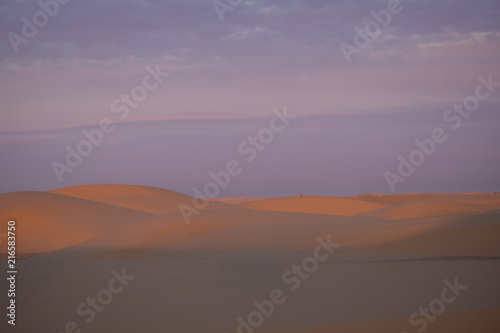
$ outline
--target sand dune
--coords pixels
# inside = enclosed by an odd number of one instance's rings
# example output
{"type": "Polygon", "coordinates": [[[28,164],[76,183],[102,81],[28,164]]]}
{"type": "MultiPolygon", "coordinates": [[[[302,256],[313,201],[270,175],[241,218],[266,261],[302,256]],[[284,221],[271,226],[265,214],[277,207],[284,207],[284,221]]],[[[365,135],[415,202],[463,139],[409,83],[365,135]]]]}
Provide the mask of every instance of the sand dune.
{"type": "MultiPolygon", "coordinates": [[[[386,204],[395,207],[404,204],[410,204],[420,202],[426,202],[430,204],[434,202],[445,202],[459,204],[466,204],[470,208],[474,207],[479,211],[486,211],[500,208],[500,196],[492,196],[484,193],[468,194],[464,194],[460,193],[456,194],[426,193],[421,194],[417,193],[415,194],[404,194],[382,195],[367,194],[354,196],[357,198],[367,201],[386,204]]],[[[415,209],[419,209],[417,206],[415,209]]]]}
{"type": "Polygon", "coordinates": [[[346,216],[352,216],[380,209],[387,206],[383,204],[370,202],[351,198],[333,197],[305,196],[298,196],[296,197],[291,197],[267,199],[241,204],[240,206],[245,208],[257,210],[295,212],[346,216]]]}
{"type": "Polygon", "coordinates": [[[256,201],[260,200],[269,199],[269,198],[249,197],[225,197],[221,198],[214,198],[209,200],[216,201],[232,204],[241,204],[256,201]]]}
{"type": "Polygon", "coordinates": [[[391,230],[375,230],[366,238],[359,238],[359,249],[354,249],[353,253],[374,255],[396,255],[401,254],[420,257],[436,257],[445,256],[454,257],[467,256],[490,257],[500,257],[500,244],[497,239],[500,234],[500,214],[481,214],[455,217],[435,218],[423,220],[409,221],[407,227],[395,227],[391,230]]]}
{"type": "Polygon", "coordinates": [[[167,257],[174,251],[200,252],[208,253],[256,251],[261,252],[303,252],[314,246],[317,238],[331,236],[336,243],[342,244],[339,254],[350,256],[378,256],[407,257],[411,256],[435,258],[445,256],[455,257],[468,256],[500,257],[500,243],[496,241],[500,233],[499,214],[483,214],[463,216],[449,216],[426,219],[414,219],[399,221],[363,216],[352,217],[268,211],[210,210],[193,218],[188,225],[179,213],[170,213],[149,217],[91,239],[74,247],[72,251],[91,255],[85,259],[142,259],[167,257]]]}
{"type": "Polygon", "coordinates": [[[477,214],[483,212],[479,208],[463,203],[449,201],[424,199],[414,202],[400,204],[370,215],[393,220],[408,219],[423,218],[445,216],[477,214]]]}
{"type": "MultiPolygon", "coordinates": [[[[47,252],[63,248],[91,238],[103,233],[111,231],[137,220],[152,215],[145,212],[108,205],[101,203],[80,199],[52,193],[40,192],[15,192],[0,195],[0,217],[3,221],[14,219],[17,223],[17,231],[19,239],[17,247],[18,252],[25,253],[47,252]]],[[[0,252],[6,252],[6,248],[1,247],[0,252]]]]}
{"type": "Polygon", "coordinates": [[[353,197],[367,201],[386,204],[395,205],[412,202],[422,200],[429,198],[435,197],[435,194],[421,193],[414,193],[410,194],[393,194],[389,195],[383,194],[369,194],[357,195],[353,197]]]}
{"type": "MultiPolygon", "coordinates": [[[[22,240],[18,245],[18,253],[42,253],[60,249],[76,244],[107,232],[112,232],[132,222],[157,214],[172,212],[179,212],[179,204],[184,203],[193,207],[192,197],[172,191],[152,187],[125,185],[89,185],[69,187],[47,192],[16,192],[0,195],[0,218],[5,220],[14,219],[18,222],[17,226],[18,232],[22,233],[22,240]]],[[[237,209],[237,207],[219,202],[211,202],[206,209],[237,209]]],[[[1,248],[0,253],[6,253],[6,248],[1,248]]]]}
{"type": "MultiPolygon", "coordinates": [[[[69,321],[74,321],[83,332],[159,332],[248,333],[246,328],[238,330],[238,317],[247,318],[256,308],[255,303],[268,299],[271,291],[278,289],[284,293],[287,302],[275,306],[273,311],[255,331],[271,333],[374,332],[415,332],[408,319],[411,314],[440,296],[444,280],[458,278],[468,289],[443,311],[436,321],[428,323],[427,332],[496,333],[499,327],[500,291],[498,287],[500,248],[500,229],[499,198],[482,195],[451,195],[421,194],[385,196],[370,195],[346,198],[330,197],[300,197],[268,199],[231,205],[215,201],[186,223],[178,209],[179,203],[191,204],[192,198],[175,192],[147,187],[112,185],[91,185],[46,192],[19,192],[0,195],[0,218],[18,220],[18,252],[49,252],[20,261],[18,304],[24,309],[15,328],[22,332],[62,332],[69,321]],[[87,300],[106,290],[113,273],[122,269],[135,278],[87,323],[75,309],[87,300]],[[314,255],[319,239],[329,238],[340,246],[305,277],[286,280],[283,274],[302,265],[314,255]],[[298,281],[300,287],[295,291],[290,287],[298,281]]],[[[9,330],[3,320],[0,325],[1,332],[9,330]]],[[[5,298],[1,298],[0,306],[5,308],[5,298]]]]}
{"type": "MultiPolygon", "coordinates": [[[[55,190],[49,192],[108,204],[131,209],[147,212],[153,214],[161,214],[180,210],[178,207],[180,203],[192,205],[193,197],[176,192],[159,188],[144,186],[106,184],[108,185],[89,185],[69,187],[55,190]]],[[[211,209],[225,207],[225,203],[213,202],[206,209],[211,209]]]]}

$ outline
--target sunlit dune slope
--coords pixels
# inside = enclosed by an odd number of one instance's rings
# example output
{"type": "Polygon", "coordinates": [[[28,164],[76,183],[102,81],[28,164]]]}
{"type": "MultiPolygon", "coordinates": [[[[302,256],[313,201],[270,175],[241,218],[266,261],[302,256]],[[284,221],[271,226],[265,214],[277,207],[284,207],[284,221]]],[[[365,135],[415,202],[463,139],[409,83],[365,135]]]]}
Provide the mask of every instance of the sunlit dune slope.
{"type": "Polygon", "coordinates": [[[496,195],[489,195],[485,193],[466,193],[468,194],[456,193],[445,194],[441,193],[416,193],[414,194],[393,194],[389,195],[381,194],[367,194],[354,196],[353,198],[358,198],[367,201],[386,204],[389,205],[394,206],[411,203],[422,202],[440,202],[445,201],[466,204],[473,208],[476,208],[480,211],[486,211],[500,208],[500,196],[496,195]]]}
{"type": "Polygon", "coordinates": [[[367,201],[386,204],[391,205],[395,205],[427,199],[430,197],[433,197],[433,194],[419,193],[414,193],[410,194],[392,194],[388,195],[384,194],[367,194],[357,195],[352,198],[358,198],[367,201]]]}
{"type": "MultiPolygon", "coordinates": [[[[108,205],[101,203],[66,196],[53,193],[39,192],[14,192],[0,195],[0,220],[5,221],[12,219],[16,220],[17,252],[22,253],[48,252],[69,246],[123,226],[131,222],[152,215],[144,212],[108,205]]],[[[2,247],[1,252],[6,252],[7,249],[2,247]]]]}
{"type": "Polygon", "coordinates": [[[395,195],[387,195],[377,196],[369,195],[355,196],[368,201],[379,202],[383,202],[390,205],[387,208],[372,212],[367,212],[364,216],[378,217],[392,220],[423,218],[446,216],[452,216],[477,214],[495,210],[500,208],[500,196],[489,196],[485,194],[397,194],[395,195]]]}
{"type": "Polygon", "coordinates": [[[272,211],[297,212],[319,214],[347,216],[352,216],[380,209],[388,206],[380,203],[368,202],[360,199],[336,197],[312,196],[298,196],[296,197],[288,197],[267,199],[245,203],[240,205],[242,207],[255,210],[272,211]]]}
{"type": "MultiPolygon", "coordinates": [[[[108,185],[87,185],[68,187],[50,191],[50,192],[94,201],[142,211],[154,214],[162,214],[179,210],[179,204],[184,203],[193,207],[192,197],[176,192],[164,189],[146,186],[124,185],[106,184],[108,185]]],[[[211,209],[225,207],[226,204],[218,202],[211,202],[206,209],[211,209]]]]}

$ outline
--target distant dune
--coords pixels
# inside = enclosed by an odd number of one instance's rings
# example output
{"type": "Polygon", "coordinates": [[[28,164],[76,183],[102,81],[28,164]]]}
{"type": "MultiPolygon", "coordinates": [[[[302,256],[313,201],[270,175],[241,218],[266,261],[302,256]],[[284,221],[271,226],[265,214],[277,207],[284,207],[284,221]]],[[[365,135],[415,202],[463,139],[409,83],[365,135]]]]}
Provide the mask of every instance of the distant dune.
{"type": "MultiPolygon", "coordinates": [[[[287,300],[283,305],[275,305],[273,311],[255,331],[272,333],[373,332],[414,332],[417,327],[409,325],[409,315],[440,296],[444,281],[456,278],[468,288],[435,322],[429,322],[426,332],[499,332],[500,289],[497,284],[500,273],[500,197],[483,194],[433,194],[363,195],[351,197],[301,196],[269,199],[243,198],[212,200],[207,208],[193,214],[188,224],[179,210],[179,204],[193,205],[193,197],[159,188],[127,185],[90,185],[70,187],[48,192],[17,192],[0,195],[0,218],[17,220],[17,253],[45,253],[19,261],[19,291],[17,301],[24,309],[16,328],[23,332],[61,332],[68,321],[75,321],[84,332],[191,332],[195,333],[248,332],[242,328],[238,331],[238,317],[246,319],[256,309],[253,301],[264,301],[274,289],[283,290],[287,300]],[[113,272],[123,269],[136,278],[88,323],[75,311],[81,302],[106,288],[113,272]],[[335,250],[303,278],[285,279],[283,275],[314,257],[319,240],[337,243],[335,250]],[[295,291],[289,288],[298,281],[301,287],[295,291]]],[[[3,297],[0,306],[7,306],[3,297]]]]}
{"type": "Polygon", "coordinates": [[[249,197],[224,197],[222,198],[212,198],[209,200],[213,201],[217,201],[232,204],[241,204],[260,200],[269,199],[269,198],[249,197]]]}
{"type": "Polygon", "coordinates": [[[321,214],[345,216],[352,216],[380,209],[388,206],[384,204],[370,202],[352,198],[332,197],[308,196],[291,197],[268,199],[244,203],[239,206],[255,210],[276,211],[297,212],[304,213],[321,214]]]}

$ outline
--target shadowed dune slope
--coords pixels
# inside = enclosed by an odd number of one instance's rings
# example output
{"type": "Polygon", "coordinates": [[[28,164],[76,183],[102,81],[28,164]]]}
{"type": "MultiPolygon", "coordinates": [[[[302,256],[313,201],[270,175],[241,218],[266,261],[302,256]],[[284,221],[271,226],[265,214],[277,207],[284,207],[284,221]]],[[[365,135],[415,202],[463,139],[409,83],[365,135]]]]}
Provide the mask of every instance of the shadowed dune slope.
{"type": "MultiPolygon", "coordinates": [[[[12,219],[16,221],[17,253],[28,253],[47,252],[63,248],[78,243],[106,232],[110,231],[151,215],[144,212],[109,205],[47,192],[14,192],[0,195],[0,219],[4,221],[12,219]]],[[[0,252],[5,252],[7,248],[2,248],[0,252]]]]}
{"type": "Polygon", "coordinates": [[[358,199],[351,198],[312,196],[303,196],[301,197],[290,197],[267,199],[241,204],[240,206],[245,208],[257,210],[272,211],[296,212],[345,216],[352,216],[377,210],[388,206],[380,203],[369,202],[358,199]]]}
{"type": "Polygon", "coordinates": [[[359,254],[394,255],[401,254],[420,257],[458,257],[462,256],[481,257],[500,257],[500,244],[499,240],[500,230],[500,214],[486,213],[476,215],[445,217],[417,220],[408,220],[397,222],[407,226],[403,227],[394,226],[393,230],[375,230],[365,239],[359,238],[360,243],[355,245],[352,253],[359,254]]]}
{"type": "Polygon", "coordinates": [[[393,220],[407,219],[424,218],[432,217],[477,214],[483,212],[479,208],[463,203],[459,203],[450,201],[436,200],[427,200],[429,199],[415,202],[405,203],[385,209],[385,210],[368,214],[367,215],[393,220]]]}
{"type": "Polygon", "coordinates": [[[407,220],[395,221],[364,217],[350,217],[284,212],[256,211],[247,210],[244,214],[236,210],[213,210],[204,212],[192,220],[191,224],[186,224],[180,214],[174,213],[153,216],[92,239],[73,248],[72,252],[88,255],[94,259],[148,259],[174,253],[200,253],[245,252],[249,253],[296,252],[304,252],[314,248],[318,237],[326,238],[330,235],[331,241],[341,245],[337,253],[348,255],[374,256],[385,255],[397,257],[483,256],[488,257],[500,256],[500,244],[497,239],[500,233],[499,214],[483,214],[464,217],[443,217],[421,220],[407,220]]]}

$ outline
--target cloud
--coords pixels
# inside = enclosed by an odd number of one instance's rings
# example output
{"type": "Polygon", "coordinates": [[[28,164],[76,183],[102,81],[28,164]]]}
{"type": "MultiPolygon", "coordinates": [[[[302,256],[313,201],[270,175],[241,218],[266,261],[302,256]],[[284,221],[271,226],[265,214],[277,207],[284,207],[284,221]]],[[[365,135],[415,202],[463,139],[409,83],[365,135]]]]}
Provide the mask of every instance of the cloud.
{"type": "Polygon", "coordinates": [[[65,127],[96,121],[108,113],[110,101],[133,87],[143,74],[145,66],[158,64],[173,74],[164,88],[144,104],[140,112],[145,116],[157,116],[182,113],[262,113],[277,104],[290,104],[306,114],[365,109],[370,105],[374,108],[405,107],[424,102],[439,103],[462,98],[473,85],[478,75],[494,74],[500,77],[500,69],[497,58],[500,48],[500,1],[448,0],[402,0],[403,12],[394,17],[390,24],[350,65],[346,64],[339,47],[340,42],[353,43],[355,25],[362,26],[371,18],[370,11],[386,9],[387,1],[258,0],[244,1],[221,22],[210,1],[200,0],[144,1],[128,0],[71,1],[58,9],[59,13],[27,44],[20,45],[21,52],[15,55],[6,37],[9,32],[20,32],[23,15],[29,18],[40,9],[37,1],[5,0],[0,7],[0,31],[3,39],[0,45],[0,94],[4,109],[0,130],[65,127]]]}
{"type": "MultiPolygon", "coordinates": [[[[113,59],[124,57],[155,58],[159,55],[177,57],[179,62],[196,63],[210,58],[223,57],[227,61],[237,63],[242,54],[272,59],[283,52],[294,58],[292,52],[317,51],[331,43],[328,48],[333,49],[339,42],[353,39],[353,27],[369,18],[371,9],[377,11],[386,8],[386,1],[334,1],[327,4],[323,1],[259,1],[245,2],[228,14],[228,19],[221,24],[210,1],[115,1],[70,2],[60,8],[59,12],[28,45],[24,45],[21,55],[15,56],[7,43],[3,43],[0,52],[3,59],[31,61],[38,59],[52,59],[56,58],[113,59]],[[240,38],[227,38],[237,33],[240,38]],[[260,52],[253,52],[257,46],[260,52]]],[[[452,1],[421,1],[403,1],[404,13],[393,20],[388,30],[391,36],[400,43],[408,42],[409,37],[417,34],[428,41],[446,38],[456,38],[456,34],[499,32],[500,26],[499,20],[500,6],[498,1],[477,2],[472,0],[452,1]]],[[[22,24],[21,17],[29,17],[40,8],[35,1],[10,1],[3,4],[0,14],[0,29],[4,35],[8,32],[19,32],[22,24]]]]}

